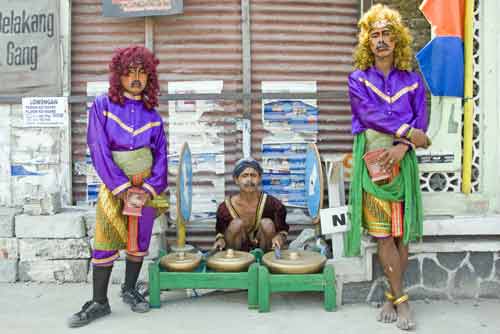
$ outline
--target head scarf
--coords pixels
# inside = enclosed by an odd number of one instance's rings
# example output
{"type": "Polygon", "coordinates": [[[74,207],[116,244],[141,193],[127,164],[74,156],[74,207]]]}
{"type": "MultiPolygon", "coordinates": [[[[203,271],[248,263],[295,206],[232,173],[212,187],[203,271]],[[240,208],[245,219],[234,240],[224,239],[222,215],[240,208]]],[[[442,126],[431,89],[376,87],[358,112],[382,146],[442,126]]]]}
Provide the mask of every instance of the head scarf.
{"type": "Polygon", "coordinates": [[[239,177],[242,172],[247,168],[252,168],[256,170],[259,175],[262,175],[263,171],[262,167],[261,166],[258,161],[250,157],[248,158],[243,158],[236,162],[235,167],[233,171],[233,177],[239,177]]]}

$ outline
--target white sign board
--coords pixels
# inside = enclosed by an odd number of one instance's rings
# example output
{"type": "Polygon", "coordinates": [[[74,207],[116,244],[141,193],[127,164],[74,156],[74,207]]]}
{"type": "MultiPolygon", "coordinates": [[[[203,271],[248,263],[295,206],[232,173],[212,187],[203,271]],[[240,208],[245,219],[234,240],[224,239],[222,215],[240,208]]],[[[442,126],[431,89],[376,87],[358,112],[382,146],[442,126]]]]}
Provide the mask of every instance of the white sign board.
{"type": "Polygon", "coordinates": [[[348,212],[348,206],[340,206],[342,207],[329,208],[320,210],[320,217],[322,234],[325,235],[345,232],[350,229],[350,224],[348,221],[347,210],[348,212]]]}
{"type": "Polygon", "coordinates": [[[24,125],[30,127],[59,127],[66,126],[68,121],[68,107],[67,98],[63,97],[30,97],[22,99],[23,117],[24,125]]]}

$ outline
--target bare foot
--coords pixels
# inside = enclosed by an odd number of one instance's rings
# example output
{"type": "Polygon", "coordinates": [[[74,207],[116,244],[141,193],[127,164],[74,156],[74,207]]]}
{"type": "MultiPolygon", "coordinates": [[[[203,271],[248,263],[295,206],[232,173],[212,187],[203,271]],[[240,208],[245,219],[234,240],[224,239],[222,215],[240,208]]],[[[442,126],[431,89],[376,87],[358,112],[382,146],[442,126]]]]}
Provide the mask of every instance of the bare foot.
{"type": "Polygon", "coordinates": [[[408,302],[405,302],[398,305],[397,306],[397,327],[402,330],[410,330],[414,329],[416,325],[412,317],[410,308],[408,302]]]}
{"type": "Polygon", "coordinates": [[[385,323],[391,323],[396,321],[397,319],[397,315],[396,310],[393,305],[391,301],[386,301],[383,305],[381,310],[378,316],[377,317],[377,321],[385,323]]]}

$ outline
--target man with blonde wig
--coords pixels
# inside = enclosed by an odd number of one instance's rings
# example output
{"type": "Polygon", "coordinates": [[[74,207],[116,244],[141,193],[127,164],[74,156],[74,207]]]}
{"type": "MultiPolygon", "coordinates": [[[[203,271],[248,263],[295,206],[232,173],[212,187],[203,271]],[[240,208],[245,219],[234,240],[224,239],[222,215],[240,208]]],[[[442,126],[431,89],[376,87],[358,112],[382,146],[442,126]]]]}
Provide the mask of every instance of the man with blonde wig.
{"type": "Polygon", "coordinates": [[[425,148],[431,143],[426,134],[428,119],[424,84],[419,75],[411,69],[413,56],[411,48],[412,38],[408,29],[403,25],[400,14],[387,6],[379,4],[373,6],[359,21],[359,42],[354,54],[356,70],[349,75],[349,88],[352,116],[352,132],[355,137],[353,149],[353,168],[349,201],[350,209],[351,228],[346,238],[346,256],[358,256],[360,251],[361,225],[378,243],[378,256],[390,285],[390,290],[385,293],[387,299],[377,319],[387,323],[396,321],[399,329],[408,330],[415,328],[408,302],[408,295],[403,292],[403,278],[408,262],[408,242],[422,237],[422,205],[415,148],[425,148]],[[368,156],[376,157],[369,163],[368,156]]]}

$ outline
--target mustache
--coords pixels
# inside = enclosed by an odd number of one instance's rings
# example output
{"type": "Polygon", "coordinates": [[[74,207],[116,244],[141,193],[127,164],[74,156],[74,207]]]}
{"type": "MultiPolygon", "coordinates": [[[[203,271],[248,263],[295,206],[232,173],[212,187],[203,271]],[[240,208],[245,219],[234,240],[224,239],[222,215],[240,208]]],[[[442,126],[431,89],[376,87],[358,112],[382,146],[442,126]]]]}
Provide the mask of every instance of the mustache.
{"type": "Polygon", "coordinates": [[[140,88],[142,87],[142,83],[138,80],[134,80],[131,84],[131,87],[135,87],[140,88]]]}
{"type": "Polygon", "coordinates": [[[387,49],[389,47],[384,41],[380,41],[379,43],[378,41],[376,48],[377,50],[382,49],[387,49]]]}
{"type": "Polygon", "coordinates": [[[254,182],[248,182],[241,184],[245,187],[255,187],[258,185],[254,182]]]}

